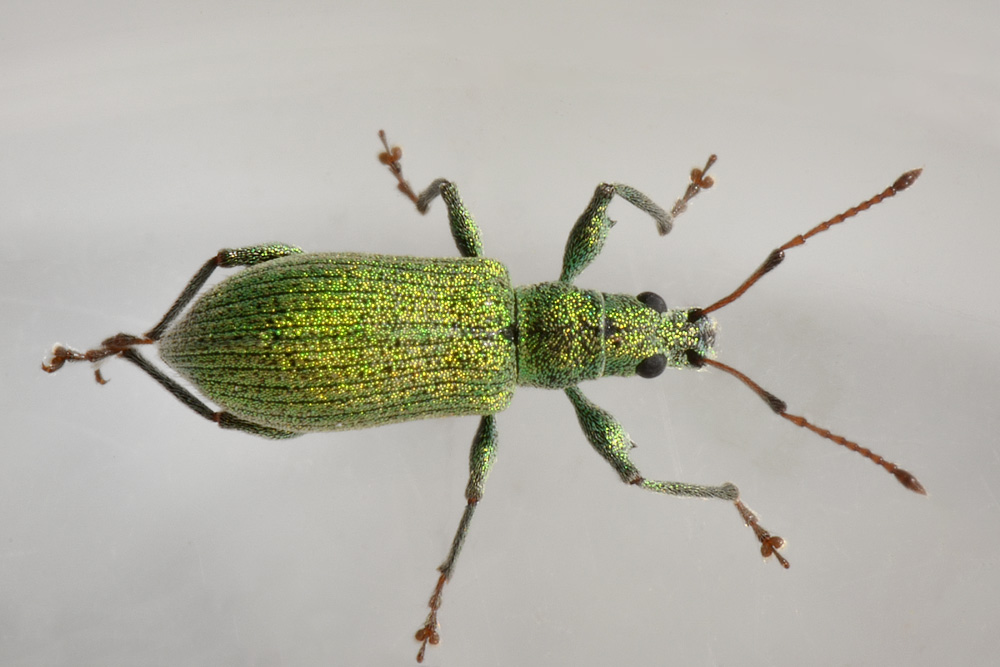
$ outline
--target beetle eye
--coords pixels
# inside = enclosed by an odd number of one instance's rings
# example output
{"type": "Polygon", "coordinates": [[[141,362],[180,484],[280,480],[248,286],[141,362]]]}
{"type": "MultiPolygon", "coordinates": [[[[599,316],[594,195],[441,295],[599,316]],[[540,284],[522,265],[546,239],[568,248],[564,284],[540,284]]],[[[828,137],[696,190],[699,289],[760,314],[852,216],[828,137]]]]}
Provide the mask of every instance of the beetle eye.
{"type": "Polygon", "coordinates": [[[658,376],[663,372],[666,367],[666,357],[662,354],[656,354],[645,359],[636,366],[636,373],[640,376],[646,378],[653,378],[658,376]]]}
{"type": "Polygon", "coordinates": [[[643,292],[636,296],[637,300],[659,313],[667,312],[667,306],[663,299],[658,295],[652,292],[643,292]]]}

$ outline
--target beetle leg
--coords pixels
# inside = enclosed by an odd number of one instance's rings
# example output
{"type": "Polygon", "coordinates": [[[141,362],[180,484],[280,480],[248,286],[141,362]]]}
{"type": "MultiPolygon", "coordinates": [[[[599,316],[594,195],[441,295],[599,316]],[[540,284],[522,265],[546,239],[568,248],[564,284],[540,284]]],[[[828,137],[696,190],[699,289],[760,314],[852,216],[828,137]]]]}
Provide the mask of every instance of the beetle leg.
{"type": "Polygon", "coordinates": [[[446,179],[437,179],[418,196],[418,210],[425,212],[433,199],[440,195],[444,201],[447,209],[452,236],[460,253],[464,257],[483,257],[483,248],[480,230],[472,215],[465,206],[455,185],[446,179]]]}
{"type": "Polygon", "coordinates": [[[427,212],[432,201],[440,195],[445,202],[448,213],[452,235],[461,255],[465,257],[483,257],[483,250],[480,231],[473,217],[463,203],[455,185],[446,179],[440,178],[435,180],[418,195],[403,176],[401,164],[402,150],[398,145],[390,147],[384,131],[380,130],[379,135],[385,150],[379,154],[379,159],[398,180],[397,188],[413,202],[419,212],[423,214],[427,212]]]}
{"type": "Polygon", "coordinates": [[[457,559],[466,538],[474,511],[483,494],[486,480],[496,457],[497,435],[495,419],[494,415],[487,415],[482,417],[470,451],[470,475],[465,494],[467,503],[446,559],[438,568],[440,575],[428,604],[430,611],[423,626],[416,633],[416,639],[422,643],[417,656],[417,662],[422,662],[427,644],[436,645],[440,640],[438,629],[437,613],[441,605],[443,587],[452,576],[457,559]]]}
{"type": "Polygon", "coordinates": [[[201,267],[157,325],[144,335],[153,340],[158,340],[177,316],[196,295],[216,268],[231,268],[239,266],[251,266],[285,256],[303,252],[298,247],[281,244],[265,244],[263,245],[221,250],[201,267]]]}
{"type": "Polygon", "coordinates": [[[774,555],[784,568],[789,567],[788,561],[776,551],[785,543],[779,536],[772,535],[758,523],[756,515],[740,501],[738,488],[729,482],[715,487],[678,482],[645,479],[627,455],[634,444],[622,426],[612,415],[588,400],[576,386],[565,390],[577,413],[579,422],[587,438],[597,451],[611,464],[625,483],[635,485],[647,490],[674,496],[709,498],[717,498],[733,502],[745,523],[752,528],[761,545],[761,552],[764,557],[774,555]]]}
{"type": "MultiPolygon", "coordinates": [[[[63,366],[65,362],[87,361],[95,363],[110,356],[123,356],[136,345],[151,344],[160,339],[171,323],[194,298],[217,267],[229,268],[239,266],[250,266],[288,255],[302,252],[299,248],[282,244],[267,244],[258,246],[221,250],[198,270],[167,312],[156,325],[142,336],[120,333],[103,341],[100,347],[82,353],[59,344],[54,347],[50,361],[42,364],[42,369],[51,374],[63,366]]],[[[99,369],[95,371],[95,377],[100,384],[106,383],[99,369]]]]}
{"type": "Polygon", "coordinates": [[[717,158],[711,155],[703,168],[696,168],[692,170],[685,194],[677,200],[669,213],[641,192],[627,185],[618,183],[603,183],[598,186],[589,204],[572,229],[567,242],[560,281],[571,282],[600,254],[610,230],[617,222],[607,217],[607,208],[614,196],[618,195],[653,218],[661,235],[667,234],[672,228],[674,219],[686,210],[687,203],[702,190],[713,186],[713,179],[705,174],[717,158]]]}
{"type": "Polygon", "coordinates": [[[148,374],[169,392],[184,404],[203,417],[217,423],[221,428],[238,430],[268,438],[277,439],[284,439],[298,436],[300,434],[259,425],[242,419],[227,412],[213,410],[193,394],[157,368],[136,350],[132,348],[128,348],[121,353],[122,357],[132,362],[148,374]]]}

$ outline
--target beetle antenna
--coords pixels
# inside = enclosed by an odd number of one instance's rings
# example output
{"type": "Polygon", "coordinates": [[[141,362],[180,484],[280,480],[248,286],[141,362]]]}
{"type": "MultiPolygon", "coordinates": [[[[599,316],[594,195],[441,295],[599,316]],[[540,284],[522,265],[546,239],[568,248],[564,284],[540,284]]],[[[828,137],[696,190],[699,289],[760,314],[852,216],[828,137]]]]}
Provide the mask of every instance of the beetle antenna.
{"type": "Polygon", "coordinates": [[[807,239],[822,232],[895,195],[911,186],[921,173],[923,169],[914,169],[903,174],[890,186],[881,192],[859,204],[817,225],[805,233],[797,235],[783,245],[771,252],[765,260],[734,292],[705,308],[690,310],[689,321],[693,322],[710,313],[720,309],[736,300],[765,275],[779,265],[783,260],[785,251],[804,244],[807,239]]]}
{"type": "Polygon", "coordinates": [[[730,366],[712,359],[707,358],[692,352],[688,356],[693,366],[698,367],[706,364],[719,369],[737,378],[758,395],[775,413],[796,425],[807,429],[826,439],[830,440],[855,452],[881,466],[907,488],[919,494],[926,495],[926,491],[914,475],[866,448],[826,429],[816,426],[804,418],[787,412],[785,402],[760,386],[745,374],[730,366]]]}

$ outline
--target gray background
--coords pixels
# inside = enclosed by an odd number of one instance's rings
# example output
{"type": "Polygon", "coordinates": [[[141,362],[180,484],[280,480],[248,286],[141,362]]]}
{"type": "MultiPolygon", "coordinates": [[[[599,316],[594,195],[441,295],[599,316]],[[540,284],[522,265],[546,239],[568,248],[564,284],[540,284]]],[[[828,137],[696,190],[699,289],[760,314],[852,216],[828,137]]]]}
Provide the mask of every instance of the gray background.
{"type": "Polygon", "coordinates": [[[658,291],[673,305],[707,304],[731,290],[778,244],[922,165],[926,172],[911,191],[801,248],[739,303],[721,312],[720,354],[818,423],[859,441],[916,473],[931,495],[912,495],[870,463],[775,417],[739,383],[717,372],[668,372],[655,381],[610,379],[583,387],[590,397],[620,417],[640,446],[633,458],[649,477],[713,483],[734,480],[767,527],[787,538],[791,571],[760,560],[752,535],[726,503],[675,500],[627,488],[585,442],[564,395],[523,389],[499,420],[501,454],[441,614],[443,643],[429,654],[428,665],[760,665],[987,664],[998,652],[998,294],[996,184],[1000,178],[1000,10],[995,2],[769,3],[508,3],[365,3],[341,10],[323,3],[4,3],[0,11],[0,275],[3,440],[0,464],[0,663],[7,665],[411,665],[427,598],[461,511],[467,451],[476,419],[438,420],[275,443],[212,428],[122,361],[106,363],[104,388],[80,365],[48,377],[37,366],[55,340],[85,348],[118,331],[142,332],[157,320],[196,268],[219,248],[278,240],[314,249],[453,256],[442,206],[418,217],[376,160],[378,128],[405,147],[407,174],[417,187],[440,175],[456,180],[481,225],[488,253],[507,262],[518,284],[555,278],[567,233],[600,180],[626,181],[668,205],[683,190],[688,169],[717,151],[717,189],[700,197],[668,238],[658,238],[649,219],[619,202],[606,251],[578,282],[607,291],[658,291]]]}

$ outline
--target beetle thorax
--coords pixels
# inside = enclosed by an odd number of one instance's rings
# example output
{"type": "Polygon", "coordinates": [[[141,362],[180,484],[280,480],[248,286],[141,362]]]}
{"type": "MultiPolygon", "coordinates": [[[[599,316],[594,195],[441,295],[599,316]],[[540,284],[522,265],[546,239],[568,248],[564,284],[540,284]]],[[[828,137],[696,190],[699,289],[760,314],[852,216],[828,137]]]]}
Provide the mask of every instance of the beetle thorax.
{"type": "Polygon", "coordinates": [[[651,357],[662,354],[666,366],[689,367],[687,351],[692,350],[703,356],[713,356],[715,322],[709,317],[694,322],[688,322],[687,311],[677,310],[660,312],[630,295],[608,294],[579,288],[563,282],[549,282],[516,289],[517,317],[518,384],[551,388],[563,388],[575,385],[581,381],[609,375],[634,376],[640,364],[651,357]]]}

